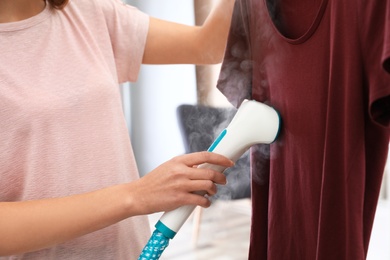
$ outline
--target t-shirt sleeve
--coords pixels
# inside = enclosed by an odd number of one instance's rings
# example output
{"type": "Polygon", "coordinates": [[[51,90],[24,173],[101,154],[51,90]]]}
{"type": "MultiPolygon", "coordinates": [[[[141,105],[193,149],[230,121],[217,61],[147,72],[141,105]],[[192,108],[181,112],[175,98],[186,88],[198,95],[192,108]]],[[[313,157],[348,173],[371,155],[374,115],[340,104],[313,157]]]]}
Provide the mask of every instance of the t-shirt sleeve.
{"type": "Polygon", "coordinates": [[[149,25],[149,16],[132,6],[126,4],[119,0],[100,0],[99,3],[102,9],[110,36],[118,75],[118,79],[120,83],[128,81],[136,82],[142,62],[149,25]]]}
{"type": "Polygon", "coordinates": [[[369,110],[369,114],[373,121],[385,127],[390,128],[390,51],[390,0],[383,1],[368,1],[363,10],[360,10],[363,15],[359,16],[365,19],[360,19],[362,50],[363,56],[365,60],[365,68],[367,77],[369,110]]]}
{"type": "Polygon", "coordinates": [[[217,87],[235,107],[238,107],[244,99],[250,99],[251,95],[252,69],[252,63],[250,49],[249,15],[247,0],[237,0],[234,8],[231,26],[226,49],[225,54],[217,84],[217,87]]]}

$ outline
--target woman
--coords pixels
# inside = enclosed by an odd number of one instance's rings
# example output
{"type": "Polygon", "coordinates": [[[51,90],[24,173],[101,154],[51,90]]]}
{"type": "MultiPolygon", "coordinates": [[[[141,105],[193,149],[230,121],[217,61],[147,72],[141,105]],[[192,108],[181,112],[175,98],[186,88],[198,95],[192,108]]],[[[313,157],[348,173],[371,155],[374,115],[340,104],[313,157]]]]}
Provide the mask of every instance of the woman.
{"type": "Polygon", "coordinates": [[[82,1],[2,0],[0,6],[0,120],[3,125],[0,130],[0,257],[4,259],[136,259],[149,238],[149,227],[146,214],[170,210],[186,204],[210,206],[208,199],[191,193],[197,190],[204,190],[212,196],[216,191],[215,183],[222,184],[227,180],[220,172],[192,167],[205,162],[230,167],[233,163],[225,157],[207,152],[178,156],[158,167],[140,180],[121,110],[120,94],[117,87],[119,83],[136,80],[141,63],[155,64],[184,63],[201,64],[218,62],[222,59],[234,0],[221,0],[202,27],[191,27],[149,17],[140,11],[117,0],[82,1]]]}

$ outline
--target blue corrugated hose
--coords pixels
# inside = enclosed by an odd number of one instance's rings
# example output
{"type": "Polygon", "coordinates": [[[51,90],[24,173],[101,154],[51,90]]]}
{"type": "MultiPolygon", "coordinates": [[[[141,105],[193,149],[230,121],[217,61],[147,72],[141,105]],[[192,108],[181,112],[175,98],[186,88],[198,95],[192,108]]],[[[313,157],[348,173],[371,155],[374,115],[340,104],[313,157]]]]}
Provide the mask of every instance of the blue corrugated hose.
{"type": "Polygon", "coordinates": [[[167,246],[168,246],[169,242],[169,238],[165,237],[160,231],[156,230],[155,230],[152,235],[142,252],[138,259],[139,260],[158,260],[161,256],[167,246]]]}

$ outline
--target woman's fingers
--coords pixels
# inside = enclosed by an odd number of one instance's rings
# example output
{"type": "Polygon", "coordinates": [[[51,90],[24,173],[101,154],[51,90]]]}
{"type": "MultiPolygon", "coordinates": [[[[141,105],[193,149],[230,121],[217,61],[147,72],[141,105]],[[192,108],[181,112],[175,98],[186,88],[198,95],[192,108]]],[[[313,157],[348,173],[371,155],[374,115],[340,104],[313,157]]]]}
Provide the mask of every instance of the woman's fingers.
{"type": "Polygon", "coordinates": [[[217,187],[215,183],[209,180],[193,180],[187,185],[189,186],[185,188],[190,192],[195,193],[199,195],[206,195],[206,194],[210,196],[215,195],[217,191],[217,187]]]}
{"type": "Polygon", "coordinates": [[[206,168],[195,168],[190,170],[189,169],[190,173],[188,175],[189,179],[194,180],[209,180],[213,182],[213,183],[222,184],[222,185],[226,184],[226,177],[223,173],[206,168]]]}
{"type": "Polygon", "coordinates": [[[191,201],[193,201],[192,205],[197,205],[205,208],[209,207],[211,204],[211,202],[207,197],[192,193],[192,194],[187,195],[190,197],[188,199],[191,201]]]}
{"type": "Polygon", "coordinates": [[[188,166],[200,165],[201,164],[206,163],[218,165],[225,167],[230,167],[234,165],[234,162],[222,155],[216,153],[204,151],[202,152],[198,152],[184,155],[175,157],[174,160],[180,160],[180,161],[188,166]]]}

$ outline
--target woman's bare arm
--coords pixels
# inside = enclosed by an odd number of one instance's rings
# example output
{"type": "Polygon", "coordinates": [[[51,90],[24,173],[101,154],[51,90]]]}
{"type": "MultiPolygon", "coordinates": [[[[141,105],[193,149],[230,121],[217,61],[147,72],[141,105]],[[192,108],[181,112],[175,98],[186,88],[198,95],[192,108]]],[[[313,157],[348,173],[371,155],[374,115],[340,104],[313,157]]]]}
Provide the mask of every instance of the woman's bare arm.
{"type": "Polygon", "coordinates": [[[221,62],[224,54],[228,34],[230,26],[232,13],[235,0],[220,0],[213,9],[202,26],[190,26],[162,20],[154,18],[150,18],[150,24],[143,61],[146,64],[213,64],[221,62]]]}
{"type": "Polygon", "coordinates": [[[200,169],[192,166],[206,162],[227,167],[232,166],[232,162],[223,156],[207,152],[201,152],[175,157],[161,165],[142,178],[133,182],[110,187],[92,192],[68,197],[18,202],[0,202],[0,256],[17,254],[37,250],[55,245],[109,226],[126,218],[138,215],[143,215],[161,211],[168,211],[187,204],[209,207],[210,202],[207,198],[192,193],[193,191],[204,190],[212,196],[216,191],[215,183],[223,184],[227,181],[223,174],[207,169],[200,169]]]}

